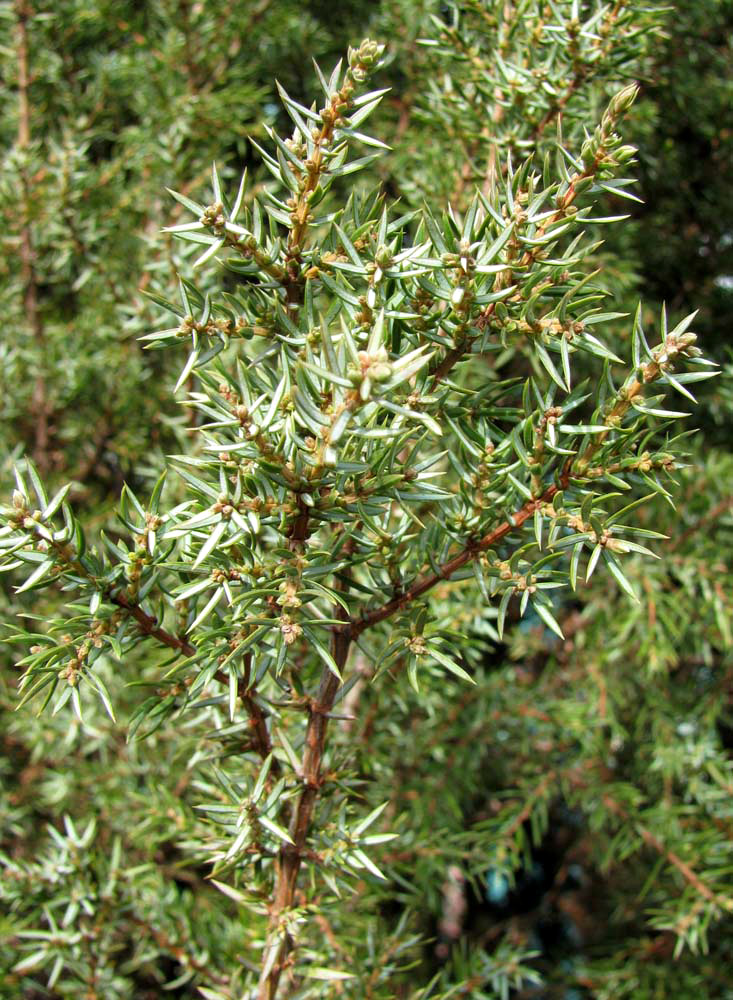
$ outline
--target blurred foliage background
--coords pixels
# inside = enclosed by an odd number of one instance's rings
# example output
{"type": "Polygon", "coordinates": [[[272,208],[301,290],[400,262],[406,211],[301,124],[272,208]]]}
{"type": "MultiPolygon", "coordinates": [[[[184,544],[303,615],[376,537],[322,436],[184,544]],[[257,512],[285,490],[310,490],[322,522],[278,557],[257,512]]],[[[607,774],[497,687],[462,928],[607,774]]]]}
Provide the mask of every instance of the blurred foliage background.
{"type": "MultiPolygon", "coordinates": [[[[390,960],[389,935],[410,910],[415,983],[438,973],[447,982],[478,984],[457,995],[491,996],[485,955],[499,968],[504,942],[524,942],[545,984],[515,986],[512,997],[585,998],[732,997],[733,917],[720,911],[708,942],[698,926],[679,955],[675,942],[686,933],[668,910],[668,898],[689,889],[688,862],[701,879],[718,874],[721,841],[733,839],[733,454],[733,355],[733,3],[723,0],[676,0],[634,66],[605,65],[610,81],[638,78],[643,86],[623,137],[639,147],[633,224],[606,228],[601,258],[616,287],[614,309],[656,316],[663,301],[676,317],[699,309],[696,331],[723,373],[700,391],[688,468],[678,474],[677,512],[660,500],[644,508],[642,523],[668,534],[657,563],[639,563],[632,580],[644,598],[636,607],[598,576],[564,610],[564,643],[530,618],[500,643],[487,634],[478,688],[454,688],[452,700],[416,705],[406,685],[385,712],[377,689],[365,687],[353,736],[355,773],[393,783],[391,814],[403,836],[390,857],[391,899],[375,913],[384,951],[373,952],[356,931],[349,948],[368,985],[390,960]],[[585,770],[600,764],[615,775],[595,813],[580,799],[585,770]],[[486,865],[486,844],[517,855],[515,885],[486,865]],[[460,846],[460,868],[440,848],[441,837],[460,846]],[[433,852],[424,848],[426,828],[441,832],[433,852]]],[[[13,460],[30,452],[52,485],[74,480],[73,504],[98,526],[108,526],[123,481],[149,490],[165,453],[185,449],[191,419],[171,398],[175,375],[165,352],[143,352],[136,338],[153,328],[160,310],[141,291],[174,296],[175,274],[191,262],[160,229],[181,220],[165,186],[196,196],[207,184],[212,160],[229,182],[245,167],[266,183],[250,138],[263,139],[265,123],[287,128],[274,80],[307,105],[312,82],[311,56],[326,67],[365,34],[390,44],[379,84],[393,88],[378,128],[395,151],[378,178],[409,207],[440,187],[458,209],[474,178],[460,166],[480,150],[481,135],[454,134],[454,122],[430,118],[430,83],[440,86],[430,52],[415,43],[444,6],[424,0],[369,4],[315,0],[104,2],[3,3],[0,212],[3,336],[0,342],[0,462],[7,485],[13,460]]],[[[13,905],[0,916],[0,997],[81,997],[75,980],[12,972],[18,958],[18,927],[29,927],[51,894],[83,918],[86,902],[136,866],[135,889],[114,890],[115,912],[100,909],[79,944],[79,981],[97,961],[117,969],[114,995],[153,999],[167,982],[172,996],[193,997],[237,958],[238,921],[180,841],[179,832],[195,827],[186,727],[163,727],[143,742],[126,743],[126,722],[140,698],[138,688],[116,685],[118,725],[92,712],[83,727],[69,716],[36,718],[31,707],[15,712],[17,677],[13,648],[4,646],[0,668],[0,843],[5,869],[0,895],[13,905]]],[[[486,624],[446,595],[446,614],[480,630],[486,624]]],[[[5,617],[32,606],[7,588],[5,617]]]]}

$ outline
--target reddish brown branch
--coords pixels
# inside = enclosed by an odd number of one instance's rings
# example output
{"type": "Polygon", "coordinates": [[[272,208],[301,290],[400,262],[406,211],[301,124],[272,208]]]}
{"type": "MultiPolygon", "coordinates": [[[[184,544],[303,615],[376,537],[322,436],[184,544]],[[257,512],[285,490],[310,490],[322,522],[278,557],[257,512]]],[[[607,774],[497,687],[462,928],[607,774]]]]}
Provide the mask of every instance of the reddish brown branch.
{"type": "Polygon", "coordinates": [[[647,828],[637,821],[634,821],[628,810],[608,795],[603,795],[603,802],[608,810],[627,822],[633,822],[639,835],[647,846],[651,847],[677,869],[686,881],[696,890],[698,894],[709,902],[730,912],[733,908],[733,904],[729,901],[720,897],[695,873],[691,867],[672,851],[647,828]]]}
{"type": "MultiPolygon", "coordinates": [[[[463,550],[447,561],[435,572],[424,576],[405,592],[397,595],[380,608],[375,609],[340,629],[348,634],[353,641],[366,629],[384,620],[414,601],[442,581],[449,580],[456,572],[482,552],[486,551],[506,536],[519,528],[539,509],[550,502],[557,493],[566,489],[572,476],[581,477],[586,473],[594,456],[603,445],[615,426],[621,421],[636,399],[643,393],[646,384],[657,380],[662,370],[656,357],[646,365],[640,380],[635,379],[623,389],[605,418],[606,429],[594,437],[581,454],[567,460],[557,483],[550,486],[538,497],[528,501],[506,521],[502,522],[481,539],[469,541],[463,550]]],[[[568,193],[575,197],[572,185],[568,193]]],[[[671,350],[668,341],[666,350],[671,350]]],[[[685,349],[680,346],[677,351],[685,349]]]]}
{"type": "Polygon", "coordinates": [[[352,640],[357,638],[364,630],[386,619],[420,597],[439,583],[450,579],[455,573],[479,554],[489,549],[507,535],[522,527],[535,511],[551,501],[557,492],[566,489],[569,479],[569,468],[563,471],[559,483],[547,488],[539,498],[527,502],[510,519],[501,523],[481,539],[468,543],[462,551],[440,566],[436,572],[423,577],[404,593],[397,596],[379,608],[373,610],[358,620],[354,621],[344,630],[352,640]]]}
{"type": "MultiPolygon", "coordinates": [[[[465,338],[447,353],[441,362],[431,374],[433,381],[433,387],[437,386],[463,358],[474,339],[469,336],[465,338]]],[[[483,332],[495,310],[495,303],[490,303],[479,315],[473,325],[483,332]]]]}
{"type": "Polygon", "coordinates": [[[726,496],[705,515],[679,535],[671,542],[667,549],[668,552],[673,552],[681,546],[694,535],[710,524],[716,522],[722,514],[723,514],[733,506],[733,496],[726,496]]]}
{"type": "MultiPolygon", "coordinates": [[[[333,707],[341,682],[328,667],[324,667],[316,697],[310,699],[301,774],[303,787],[292,814],[289,831],[293,844],[283,845],[278,858],[275,893],[271,909],[263,969],[258,988],[258,1000],[275,1000],[280,982],[293,942],[282,921],[294,904],[298,877],[303,857],[307,855],[306,844],[316,802],[323,779],[321,772],[329,715],[333,707]]],[[[351,639],[347,630],[333,632],[330,652],[339,670],[343,673],[349,653],[351,639]]],[[[334,617],[345,618],[345,611],[337,604],[334,617]]]]}
{"type": "MultiPolygon", "coordinates": [[[[598,170],[602,154],[602,149],[597,152],[593,162],[571,177],[564,193],[557,201],[557,209],[552,215],[539,224],[534,234],[534,245],[526,250],[517,262],[507,261],[507,270],[498,274],[494,288],[502,288],[514,283],[514,271],[518,270],[527,274],[532,265],[547,255],[548,247],[540,241],[553,225],[560,223],[568,217],[568,212],[576,200],[583,183],[594,177],[598,170]]],[[[476,337],[466,334],[445,356],[432,374],[434,385],[438,384],[466,354],[476,337]]],[[[472,326],[484,331],[495,310],[497,303],[490,303],[478,316],[472,326]]],[[[521,293],[515,293],[512,300],[521,297],[521,293]]]]}
{"type": "Polygon", "coordinates": [[[148,614],[137,604],[130,601],[122,592],[110,596],[111,601],[128,612],[135,620],[144,635],[154,638],[165,645],[180,652],[184,655],[190,657],[196,655],[196,648],[181,637],[176,636],[159,626],[156,618],[148,614]]]}
{"type": "Polygon", "coordinates": [[[548,126],[559,117],[573,96],[588,76],[587,66],[583,65],[577,69],[575,74],[564,94],[551,104],[543,116],[533,128],[530,137],[532,143],[536,144],[548,126]]]}
{"type": "MultiPolygon", "coordinates": [[[[125,594],[114,594],[110,599],[134,618],[141,632],[188,657],[196,655],[196,647],[184,639],[169,632],[160,626],[155,618],[144,611],[139,605],[129,601],[125,594]]],[[[272,751],[272,745],[264,711],[255,698],[249,686],[249,676],[237,680],[238,695],[249,717],[254,747],[264,760],[272,751]]],[[[229,685],[229,675],[224,671],[219,669],[213,676],[224,685],[229,685]]],[[[278,762],[273,760],[273,773],[278,773],[278,762]]]]}
{"type": "Polygon", "coordinates": [[[163,931],[135,914],[130,914],[131,923],[151,936],[157,947],[174,958],[183,969],[190,969],[198,975],[202,980],[221,987],[229,985],[229,978],[211,971],[209,962],[201,962],[187,952],[185,948],[174,941],[163,931]]]}
{"type": "Polygon", "coordinates": [[[310,516],[310,508],[305,505],[300,494],[296,495],[298,513],[291,526],[288,545],[291,551],[299,551],[303,549],[310,532],[309,522],[310,516]]]}

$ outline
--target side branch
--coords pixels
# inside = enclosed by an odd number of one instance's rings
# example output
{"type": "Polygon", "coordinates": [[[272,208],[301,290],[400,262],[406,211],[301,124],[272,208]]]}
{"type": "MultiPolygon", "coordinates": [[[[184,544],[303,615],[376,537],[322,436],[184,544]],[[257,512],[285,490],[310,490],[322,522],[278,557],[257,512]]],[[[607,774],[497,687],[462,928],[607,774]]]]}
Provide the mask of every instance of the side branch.
{"type": "MultiPolygon", "coordinates": [[[[155,618],[147,613],[137,604],[130,602],[124,594],[117,594],[110,597],[111,601],[124,610],[135,620],[143,634],[150,637],[188,657],[194,656],[197,651],[195,647],[184,639],[169,632],[160,626],[155,618]]],[[[249,717],[252,731],[254,748],[264,760],[272,751],[272,744],[265,713],[251,692],[248,675],[238,680],[238,695],[249,717]]],[[[214,677],[223,684],[228,685],[230,677],[223,671],[217,671],[214,677]]],[[[278,762],[273,760],[273,773],[277,773],[278,762]]]]}
{"type": "Polygon", "coordinates": [[[185,640],[171,633],[159,626],[156,618],[147,614],[138,604],[131,602],[122,592],[109,597],[112,602],[129,613],[134,618],[143,634],[153,638],[170,648],[178,651],[184,655],[190,657],[194,656],[197,652],[196,648],[185,640]]]}
{"type": "MultiPolygon", "coordinates": [[[[434,389],[465,356],[474,339],[469,335],[454,347],[448,351],[440,363],[431,374],[434,389]]],[[[495,310],[496,303],[490,303],[479,315],[473,325],[483,332],[495,310]]]]}
{"type": "Polygon", "coordinates": [[[547,488],[539,498],[529,501],[508,520],[501,523],[481,539],[468,543],[462,551],[439,567],[438,571],[425,576],[418,580],[409,590],[350,624],[343,630],[354,641],[366,629],[386,619],[420,597],[440,582],[448,580],[460,569],[480,553],[489,549],[507,535],[522,527],[538,508],[550,502],[556,494],[567,487],[571,471],[566,467],[558,483],[547,488]]]}
{"type": "MultiPolygon", "coordinates": [[[[710,903],[728,912],[733,912],[733,902],[715,893],[694,871],[691,867],[674,852],[667,847],[657,836],[639,822],[634,822],[636,829],[643,842],[662,856],[672,866],[678,871],[689,885],[703,898],[710,903]]],[[[603,795],[603,803],[613,814],[627,822],[633,822],[633,818],[628,810],[608,795],[603,795]]]]}
{"type": "MultiPolygon", "coordinates": [[[[679,355],[688,355],[694,351],[695,334],[683,332],[675,337],[672,333],[652,352],[650,360],[644,364],[638,377],[634,377],[619,391],[613,404],[606,412],[604,419],[605,427],[580,454],[567,460],[557,483],[550,486],[538,497],[527,502],[507,520],[503,522],[482,538],[468,542],[463,550],[439,567],[438,571],[421,578],[406,592],[395,597],[384,605],[338,629],[354,640],[367,628],[384,620],[424,594],[441,581],[448,579],[479,553],[488,549],[507,535],[521,527],[534,512],[553,499],[558,492],[565,490],[573,477],[581,478],[586,474],[591,462],[616,427],[620,425],[630,408],[643,397],[646,385],[657,382],[679,355]]],[[[566,199],[576,194],[571,186],[566,199]]]]}

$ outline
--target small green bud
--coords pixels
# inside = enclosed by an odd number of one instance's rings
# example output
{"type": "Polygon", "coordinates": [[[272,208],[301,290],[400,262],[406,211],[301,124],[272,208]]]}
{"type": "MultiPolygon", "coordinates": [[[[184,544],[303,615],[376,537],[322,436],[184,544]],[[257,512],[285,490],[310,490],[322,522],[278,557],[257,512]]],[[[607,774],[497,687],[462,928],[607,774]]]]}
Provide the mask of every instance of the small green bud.
{"type": "Polygon", "coordinates": [[[591,177],[581,177],[579,180],[575,181],[573,186],[576,194],[581,194],[588,190],[593,184],[595,180],[591,177]]]}
{"type": "Polygon", "coordinates": [[[375,255],[375,261],[380,268],[385,269],[389,267],[392,261],[392,256],[389,248],[382,244],[378,248],[375,255]]]}
{"type": "Polygon", "coordinates": [[[609,106],[609,110],[613,115],[618,117],[630,108],[639,92],[639,87],[636,83],[632,83],[624,88],[613,97],[609,106]]]}
{"type": "Polygon", "coordinates": [[[637,150],[633,145],[623,145],[614,153],[614,157],[619,164],[623,164],[629,162],[635,157],[637,150]]]}

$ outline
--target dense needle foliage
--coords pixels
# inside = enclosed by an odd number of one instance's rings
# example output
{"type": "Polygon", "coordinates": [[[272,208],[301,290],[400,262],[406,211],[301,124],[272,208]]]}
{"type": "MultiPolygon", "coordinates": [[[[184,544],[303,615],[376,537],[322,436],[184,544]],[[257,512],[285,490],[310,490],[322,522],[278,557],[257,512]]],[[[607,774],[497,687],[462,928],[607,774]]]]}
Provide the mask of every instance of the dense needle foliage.
{"type": "MultiPolygon", "coordinates": [[[[100,997],[312,998],[590,997],[725,996],[733,942],[730,828],[731,456],[701,449],[689,429],[698,390],[707,394],[700,420],[721,429],[729,411],[730,385],[699,349],[687,285],[665,305],[637,306],[638,276],[653,259],[636,206],[634,130],[652,146],[654,117],[636,82],[662,78],[675,37],[668,11],[629,3],[405,2],[372,11],[369,38],[332,57],[356,12],[334,24],[319,4],[192,4],[108,10],[135,49],[122,49],[77,0],[43,11],[21,1],[2,9],[15,43],[3,55],[19,101],[1,124],[11,148],[5,180],[6,233],[20,266],[7,273],[8,325],[21,330],[2,347],[9,480],[0,544],[6,578],[3,765],[0,984],[3,997],[100,997]],[[299,44],[319,57],[306,73],[299,44]]],[[[699,213],[700,232],[727,249],[725,224],[699,213]]],[[[664,174],[664,157],[642,161],[644,175],[664,174]]],[[[711,333],[711,352],[725,366],[719,331],[711,333]]],[[[708,4],[709,24],[723,23],[723,5],[708,4]]]]}

